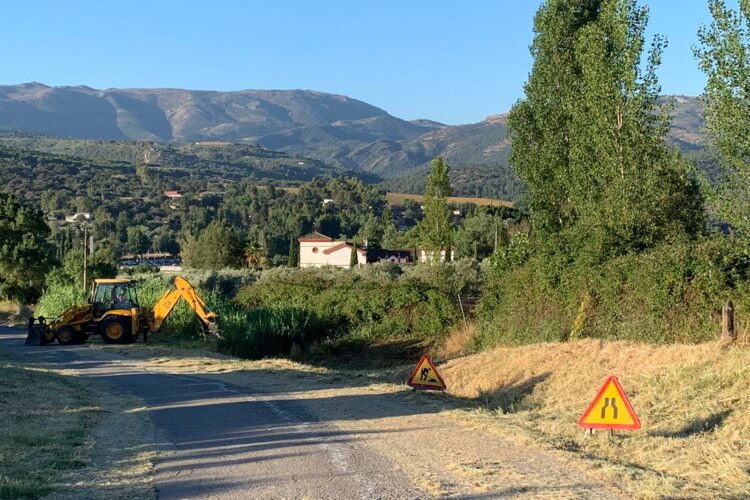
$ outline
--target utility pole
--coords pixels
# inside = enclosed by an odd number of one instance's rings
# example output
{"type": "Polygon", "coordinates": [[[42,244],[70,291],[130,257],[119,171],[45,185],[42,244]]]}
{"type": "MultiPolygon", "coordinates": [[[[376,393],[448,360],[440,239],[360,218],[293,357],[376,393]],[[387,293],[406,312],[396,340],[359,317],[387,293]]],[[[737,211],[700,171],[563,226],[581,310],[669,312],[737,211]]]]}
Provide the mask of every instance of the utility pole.
{"type": "Polygon", "coordinates": [[[498,246],[498,222],[496,218],[495,223],[495,235],[494,248],[494,252],[497,252],[498,246]]]}
{"type": "Polygon", "coordinates": [[[86,225],[84,225],[83,230],[83,291],[86,292],[87,271],[87,267],[88,261],[87,257],[88,251],[88,229],[86,225]]]}

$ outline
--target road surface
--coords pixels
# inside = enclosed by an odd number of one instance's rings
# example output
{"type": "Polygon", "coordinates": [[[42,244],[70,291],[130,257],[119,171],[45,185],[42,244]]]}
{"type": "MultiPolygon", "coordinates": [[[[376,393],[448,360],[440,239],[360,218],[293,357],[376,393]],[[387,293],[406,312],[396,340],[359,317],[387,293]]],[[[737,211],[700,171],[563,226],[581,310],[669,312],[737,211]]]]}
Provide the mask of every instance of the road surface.
{"type": "Polygon", "coordinates": [[[440,497],[463,498],[618,498],[619,494],[587,476],[581,469],[542,452],[462,425],[435,406],[414,400],[409,393],[358,383],[333,383],[299,373],[263,370],[227,375],[205,372],[193,366],[188,370],[174,370],[151,360],[135,359],[103,346],[23,346],[24,332],[0,326],[0,349],[26,363],[75,371],[79,376],[107,384],[116,390],[131,393],[142,401],[142,407],[131,409],[149,416],[159,434],[155,444],[161,452],[155,460],[154,489],[158,499],[209,498],[410,499],[440,497]]]}

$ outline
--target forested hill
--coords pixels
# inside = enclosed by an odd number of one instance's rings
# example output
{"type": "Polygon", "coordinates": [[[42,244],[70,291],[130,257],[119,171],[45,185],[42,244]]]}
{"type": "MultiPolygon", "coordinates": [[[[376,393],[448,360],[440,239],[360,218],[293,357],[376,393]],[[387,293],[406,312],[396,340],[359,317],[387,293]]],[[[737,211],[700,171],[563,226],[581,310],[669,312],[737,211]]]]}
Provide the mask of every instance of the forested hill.
{"type": "MultiPolygon", "coordinates": [[[[97,90],[86,87],[50,87],[37,83],[0,87],[0,129],[14,129],[70,138],[159,142],[230,142],[254,145],[316,159],[336,169],[366,173],[371,181],[386,180],[385,186],[418,192],[424,184],[424,174],[431,159],[439,155],[445,156],[453,167],[454,187],[457,195],[516,198],[522,187],[506,163],[509,147],[505,115],[495,115],[475,124],[448,126],[429,120],[406,121],[392,116],[380,108],[346,96],[299,90],[250,90],[234,92],[197,91],[173,89],[117,89],[97,90]]],[[[696,151],[702,146],[700,106],[696,98],[677,96],[673,99],[673,129],[669,138],[683,150],[696,151]]],[[[79,152],[57,151],[82,156],[79,152]]]]}
{"type": "MultiPolygon", "coordinates": [[[[91,193],[100,193],[103,200],[112,196],[138,200],[146,197],[163,198],[163,190],[181,190],[195,194],[207,191],[223,191],[228,186],[247,179],[258,184],[271,183],[282,186],[311,180],[342,175],[343,171],[329,167],[317,160],[289,155],[252,146],[236,145],[157,144],[131,141],[96,141],[0,136],[0,172],[3,178],[3,189],[14,193],[23,200],[38,202],[53,192],[62,205],[45,207],[45,211],[49,212],[68,204],[69,200],[82,196],[97,198],[91,193]]],[[[91,209],[81,205],[80,210],[91,209]]]]}

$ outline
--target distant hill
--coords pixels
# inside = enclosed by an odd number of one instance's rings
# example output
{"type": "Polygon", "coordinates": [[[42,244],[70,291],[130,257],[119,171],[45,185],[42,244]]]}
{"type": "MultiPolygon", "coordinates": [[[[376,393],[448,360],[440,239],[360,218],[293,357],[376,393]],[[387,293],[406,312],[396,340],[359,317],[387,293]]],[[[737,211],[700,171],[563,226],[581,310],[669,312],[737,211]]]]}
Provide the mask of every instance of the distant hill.
{"type": "MultiPolygon", "coordinates": [[[[371,181],[383,180],[387,188],[421,190],[430,160],[438,155],[445,156],[453,166],[455,194],[516,199],[523,187],[506,163],[510,145],[507,135],[506,115],[492,115],[480,123],[450,126],[425,119],[408,121],[394,117],[381,109],[350,97],[305,90],[248,90],[233,92],[201,91],[173,89],[114,89],[98,90],[87,87],[50,87],[36,83],[0,87],[0,129],[15,129],[43,133],[65,138],[191,143],[200,142],[229,142],[260,146],[294,155],[317,159],[338,171],[348,170],[367,175],[371,181]]],[[[674,96],[673,125],[670,140],[685,152],[698,152],[704,143],[700,105],[695,97],[674,96]]]]}

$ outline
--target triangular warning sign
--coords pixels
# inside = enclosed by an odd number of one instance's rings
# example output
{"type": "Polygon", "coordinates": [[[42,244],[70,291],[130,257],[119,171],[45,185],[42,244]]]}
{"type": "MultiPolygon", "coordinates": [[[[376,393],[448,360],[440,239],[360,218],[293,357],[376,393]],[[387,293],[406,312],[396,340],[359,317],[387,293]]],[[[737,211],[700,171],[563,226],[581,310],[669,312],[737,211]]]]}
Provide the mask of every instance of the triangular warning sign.
{"type": "Polygon", "coordinates": [[[445,390],[447,386],[428,355],[423,355],[413,371],[407,382],[407,385],[416,389],[433,390],[445,390]]]}
{"type": "Polygon", "coordinates": [[[601,388],[591,404],[580,419],[579,426],[588,429],[634,430],[641,428],[640,421],[621,386],[615,376],[610,376],[601,388]]]}

